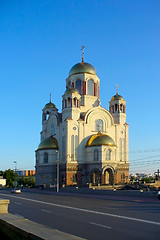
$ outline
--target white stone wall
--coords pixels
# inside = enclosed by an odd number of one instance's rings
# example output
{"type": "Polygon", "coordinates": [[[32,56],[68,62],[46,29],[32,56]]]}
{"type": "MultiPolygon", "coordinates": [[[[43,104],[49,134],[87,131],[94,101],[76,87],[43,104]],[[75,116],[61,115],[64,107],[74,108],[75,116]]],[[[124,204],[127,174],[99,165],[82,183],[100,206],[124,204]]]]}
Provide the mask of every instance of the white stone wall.
{"type": "MultiPolygon", "coordinates": [[[[54,124],[55,131],[53,135],[57,140],[58,142],[59,159],[61,163],[75,163],[84,164],[88,163],[92,164],[96,164],[94,160],[94,151],[97,149],[99,152],[99,159],[97,163],[104,167],[109,166],[116,168],[117,164],[122,164],[129,163],[128,154],[128,126],[126,123],[126,114],[121,112],[115,112],[111,114],[107,109],[100,107],[100,101],[97,96],[87,95],[87,81],[91,79],[99,86],[99,79],[96,75],[90,74],[75,74],[66,79],[66,86],[70,80],[73,84],[77,79],[81,79],[81,81],[86,81],[86,95],[81,96],[76,93],[71,93],[71,96],[63,94],[63,101],[69,97],[77,97],[77,100],[81,98],[81,102],[83,106],[77,107],[68,107],[62,109],[62,122],[58,122],[58,114],[57,109],[43,109],[44,114],[50,113],[48,119],[42,121],[41,141],[51,136],[52,134],[52,124],[54,124]],[[96,120],[101,119],[103,122],[103,128],[102,133],[109,135],[113,140],[117,146],[112,147],[108,146],[86,147],[86,143],[90,136],[98,133],[96,126],[96,120]],[[106,152],[110,149],[111,151],[111,160],[106,159],[106,152]],[[82,113],[84,113],[83,118],[84,119],[80,119],[82,113]]],[[[37,156],[37,160],[36,167],[47,166],[56,165],[57,157],[57,153],[53,150],[38,150],[36,154],[37,156]],[[47,152],[49,157],[48,159],[48,163],[44,164],[44,153],[47,152]]],[[[125,105],[126,102],[123,100],[117,101],[110,101],[110,107],[116,103],[118,104],[122,103],[125,105]]],[[[90,169],[93,167],[91,165],[90,169]]]]}
{"type": "Polygon", "coordinates": [[[36,165],[38,166],[41,165],[45,165],[56,164],[57,160],[57,155],[56,150],[48,149],[44,150],[46,149],[42,150],[39,150],[37,153],[38,157],[37,155],[37,161],[36,165]],[[44,163],[44,153],[47,153],[48,155],[48,163],[44,163]]]}

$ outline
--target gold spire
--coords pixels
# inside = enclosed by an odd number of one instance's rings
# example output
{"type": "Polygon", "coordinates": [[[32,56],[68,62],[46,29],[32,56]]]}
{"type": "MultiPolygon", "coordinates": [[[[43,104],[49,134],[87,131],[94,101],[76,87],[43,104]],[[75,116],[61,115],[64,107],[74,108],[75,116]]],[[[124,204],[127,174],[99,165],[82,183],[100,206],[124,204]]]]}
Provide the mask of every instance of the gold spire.
{"type": "Polygon", "coordinates": [[[85,45],[82,45],[82,49],[81,47],[82,53],[82,62],[84,62],[84,51],[85,45]]]}
{"type": "Polygon", "coordinates": [[[50,94],[50,104],[51,102],[51,92],[50,94]]]}
{"type": "Polygon", "coordinates": [[[116,88],[116,95],[118,95],[118,89],[119,85],[117,83],[116,88]]]}

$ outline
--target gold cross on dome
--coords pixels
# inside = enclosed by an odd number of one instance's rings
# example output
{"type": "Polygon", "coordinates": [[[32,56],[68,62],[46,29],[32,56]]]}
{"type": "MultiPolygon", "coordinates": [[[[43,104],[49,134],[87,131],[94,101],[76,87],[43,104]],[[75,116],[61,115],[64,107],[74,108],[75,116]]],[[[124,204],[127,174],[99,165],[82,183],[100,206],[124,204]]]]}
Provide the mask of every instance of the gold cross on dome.
{"type": "Polygon", "coordinates": [[[82,53],[82,62],[84,62],[84,51],[85,45],[82,45],[82,49],[81,47],[82,53]]]}
{"type": "Polygon", "coordinates": [[[118,89],[119,85],[117,83],[116,88],[116,94],[118,94],[118,89]]]}

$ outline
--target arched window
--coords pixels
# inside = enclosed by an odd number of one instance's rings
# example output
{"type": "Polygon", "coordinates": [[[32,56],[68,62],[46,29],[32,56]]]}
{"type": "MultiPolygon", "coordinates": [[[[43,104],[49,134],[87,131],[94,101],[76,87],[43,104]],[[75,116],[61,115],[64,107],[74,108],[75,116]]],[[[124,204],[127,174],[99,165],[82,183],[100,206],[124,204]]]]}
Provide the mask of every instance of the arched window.
{"type": "Polygon", "coordinates": [[[39,155],[36,151],[36,163],[39,163],[39,155]]]}
{"type": "Polygon", "coordinates": [[[65,104],[64,107],[67,108],[67,100],[65,100],[65,104]]]}
{"type": "Polygon", "coordinates": [[[78,153],[78,147],[79,143],[78,136],[77,134],[75,137],[75,159],[77,159],[78,153]]]}
{"type": "Polygon", "coordinates": [[[78,107],[76,105],[77,99],[75,97],[73,100],[73,107],[78,107]]]}
{"type": "Polygon", "coordinates": [[[125,174],[123,172],[121,175],[121,180],[125,180],[125,174]]]}
{"type": "Polygon", "coordinates": [[[118,112],[118,106],[119,105],[115,104],[115,112],[118,112]]]}
{"type": "Polygon", "coordinates": [[[74,174],[72,178],[73,183],[76,183],[77,181],[77,174],[74,174]]]}
{"type": "Polygon", "coordinates": [[[123,104],[120,104],[120,112],[123,112],[123,104]]]}
{"type": "Polygon", "coordinates": [[[77,81],[76,79],[75,87],[79,92],[79,94],[82,94],[82,83],[80,79],[78,79],[77,81]]]}
{"type": "Polygon", "coordinates": [[[71,88],[74,88],[74,83],[72,81],[71,86],[71,88]]]}
{"type": "Polygon", "coordinates": [[[122,160],[122,139],[120,137],[119,142],[119,158],[121,162],[122,160]]]}
{"type": "Polygon", "coordinates": [[[94,95],[94,84],[93,79],[92,81],[91,79],[87,81],[87,94],[90,95],[94,95]]]}
{"type": "Polygon", "coordinates": [[[75,142],[74,135],[72,135],[71,138],[71,159],[74,160],[74,154],[75,142]]]}
{"type": "Polygon", "coordinates": [[[94,150],[94,161],[98,161],[99,159],[99,151],[98,150],[94,150]]]}
{"type": "Polygon", "coordinates": [[[50,114],[47,110],[46,116],[46,120],[48,120],[50,115],[50,114]]]}
{"type": "Polygon", "coordinates": [[[77,98],[77,107],[80,107],[80,102],[77,98]]]}
{"type": "Polygon", "coordinates": [[[71,98],[68,98],[68,107],[71,107],[71,98]]]}
{"type": "Polygon", "coordinates": [[[125,105],[123,105],[123,111],[125,114],[125,105]]]}
{"type": "Polygon", "coordinates": [[[44,153],[44,163],[48,163],[48,153],[44,153]]]}
{"type": "Polygon", "coordinates": [[[43,112],[43,116],[42,114],[43,121],[46,120],[46,113],[43,112]]]}
{"type": "Polygon", "coordinates": [[[65,161],[66,159],[66,147],[65,140],[65,136],[62,136],[62,157],[65,161]]]}
{"type": "Polygon", "coordinates": [[[75,161],[77,156],[78,150],[79,141],[78,143],[79,140],[78,139],[78,135],[72,135],[71,138],[71,156],[72,162],[74,159],[75,161]]]}
{"type": "Polygon", "coordinates": [[[111,150],[109,148],[106,152],[106,160],[111,160],[111,150]]]}
{"type": "Polygon", "coordinates": [[[95,121],[95,131],[100,132],[98,131],[103,131],[103,121],[100,119],[99,119],[95,121]]]}

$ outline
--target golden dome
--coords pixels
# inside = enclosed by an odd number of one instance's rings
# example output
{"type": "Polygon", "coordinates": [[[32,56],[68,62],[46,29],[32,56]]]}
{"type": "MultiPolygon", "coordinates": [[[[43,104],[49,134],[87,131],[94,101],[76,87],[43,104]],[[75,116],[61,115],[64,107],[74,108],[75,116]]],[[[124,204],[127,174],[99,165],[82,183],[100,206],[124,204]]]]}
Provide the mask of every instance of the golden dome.
{"type": "Polygon", "coordinates": [[[96,75],[96,69],[90,64],[85,62],[82,62],[75,64],[71,69],[69,73],[69,76],[76,74],[83,73],[87,73],[96,75]]]}
{"type": "Polygon", "coordinates": [[[124,100],[122,96],[117,93],[117,94],[112,97],[111,100],[111,101],[116,100],[124,100]]]}
{"type": "Polygon", "coordinates": [[[65,91],[65,94],[76,93],[80,94],[79,93],[78,90],[75,88],[72,87],[68,89],[65,91]]]}
{"type": "Polygon", "coordinates": [[[46,104],[44,108],[56,108],[56,105],[51,102],[50,102],[46,104]]]}
{"type": "Polygon", "coordinates": [[[51,136],[50,137],[44,140],[39,144],[38,149],[38,150],[47,149],[58,149],[58,143],[56,139],[57,138],[55,138],[51,136]]]}
{"type": "Polygon", "coordinates": [[[116,146],[112,138],[105,134],[103,134],[100,132],[97,134],[95,134],[91,136],[88,140],[86,144],[86,147],[97,146],[105,145],[108,146],[116,146]]]}

